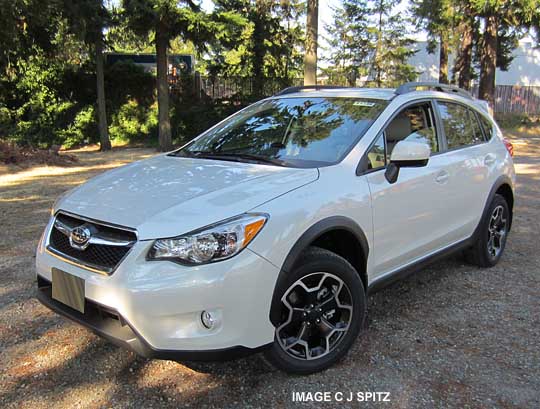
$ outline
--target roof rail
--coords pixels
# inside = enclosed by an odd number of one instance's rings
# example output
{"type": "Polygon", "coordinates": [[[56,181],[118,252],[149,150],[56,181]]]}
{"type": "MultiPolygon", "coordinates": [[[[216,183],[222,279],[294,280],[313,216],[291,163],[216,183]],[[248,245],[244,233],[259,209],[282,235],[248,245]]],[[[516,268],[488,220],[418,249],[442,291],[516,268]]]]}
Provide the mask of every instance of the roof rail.
{"type": "Polygon", "coordinates": [[[453,85],[437,83],[435,82],[408,82],[398,87],[395,91],[396,95],[400,95],[415,91],[420,87],[429,88],[437,91],[450,93],[457,94],[466,98],[474,99],[472,95],[467,91],[453,85]]]}
{"type": "Polygon", "coordinates": [[[308,85],[304,86],[294,86],[288,87],[282,90],[273,96],[277,96],[284,95],[294,93],[306,90],[314,90],[335,89],[349,88],[349,87],[330,85],[308,85]]]}

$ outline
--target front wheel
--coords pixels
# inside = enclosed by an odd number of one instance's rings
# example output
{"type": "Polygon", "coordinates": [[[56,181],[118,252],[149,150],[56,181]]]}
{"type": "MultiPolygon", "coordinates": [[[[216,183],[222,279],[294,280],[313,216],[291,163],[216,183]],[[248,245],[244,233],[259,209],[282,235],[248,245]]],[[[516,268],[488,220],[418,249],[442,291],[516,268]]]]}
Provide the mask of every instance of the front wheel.
{"type": "Polygon", "coordinates": [[[276,327],[274,343],[266,353],[267,358],[277,367],[287,372],[301,374],[308,374],[322,370],[332,365],[344,356],[355,340],[365,319],[366,307],[366,298],[362,282],[357,272],[346,260],[332,252],[323,249],[312,247],[303,254],[295,269],[278,288],[279,304],[273,307],[279,309],[280,322],[276,327]]]}
{"type": "Polygon", "coordinates": [[[465,253],[467,261],[481,267],[491,267],[497,264],[501,257],[505,248],[509,228],[510,214],[508,205],[505,198],[497,193],[492,201],[484,219],[481,222],[479,236],[477,242],[469,249],[465,253]]]}

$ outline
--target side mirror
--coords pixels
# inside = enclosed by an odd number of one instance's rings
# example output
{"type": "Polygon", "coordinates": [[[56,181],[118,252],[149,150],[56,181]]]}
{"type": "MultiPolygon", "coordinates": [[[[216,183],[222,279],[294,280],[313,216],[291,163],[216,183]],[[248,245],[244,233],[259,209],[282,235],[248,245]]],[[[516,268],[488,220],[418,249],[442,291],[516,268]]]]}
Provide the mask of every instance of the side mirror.
{"type": "Polygon", "coordinates": [[[388,182],[392,184],[396,182],[399,174],[399,169],[402,167],[422,167],[427,165],[430,154],[430,148],[428,144],[421,142],[402,140],[395,145],[390,158],[390,162],[386,169],[385,176],[388,182]]]}

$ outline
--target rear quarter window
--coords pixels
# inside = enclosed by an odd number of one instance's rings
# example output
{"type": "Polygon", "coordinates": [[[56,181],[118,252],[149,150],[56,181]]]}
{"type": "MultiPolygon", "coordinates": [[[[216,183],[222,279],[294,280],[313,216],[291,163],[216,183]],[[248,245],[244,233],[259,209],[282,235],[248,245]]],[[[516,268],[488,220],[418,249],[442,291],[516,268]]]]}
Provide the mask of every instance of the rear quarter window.
{"type": "Polygon", "coordinates": [[[490,140],[492,137],[494,133],[494,124],[483,115],[479,114],[478,115],[486,140],[490,140]]]}
{"type": "Polygon", "coordinates": [[[483,133],[482,133],[475,113],[470,109],[463,105],[455,103],[443,101],[438,101],[438,105],[441,118],[447,143],[448,149],[451,150],[463,147],[474,145],[485,141],[483,133]]]}

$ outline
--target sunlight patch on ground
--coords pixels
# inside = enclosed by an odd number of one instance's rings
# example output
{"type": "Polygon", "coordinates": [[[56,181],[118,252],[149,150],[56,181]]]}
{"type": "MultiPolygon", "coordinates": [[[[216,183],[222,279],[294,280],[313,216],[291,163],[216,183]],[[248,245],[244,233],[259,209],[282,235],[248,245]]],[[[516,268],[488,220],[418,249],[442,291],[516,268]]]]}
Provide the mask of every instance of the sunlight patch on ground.
{"type": "MultiPolygon", "coordinates": [[[[14,365],[6,373],[13,379],[24,378],[34,376],[45,373],[61,366],[81,353],[87,346],[88,339],[91,335],[85,331],[73,327],[77,324],[70,324],[61,328],[52,328],[42,335],[45,337],[53,337],[55,340],[54,344],[48,344],[46,348],[27,348],[33,351],[19,357],[14,365]],[[78,338],[73,338],[76,332],[78,338]]],[[[23,349],[27,349],[25,343],[17,346],[23,349]]],[[[38,343],[40,341],[33,341],[38,343]]]]}

